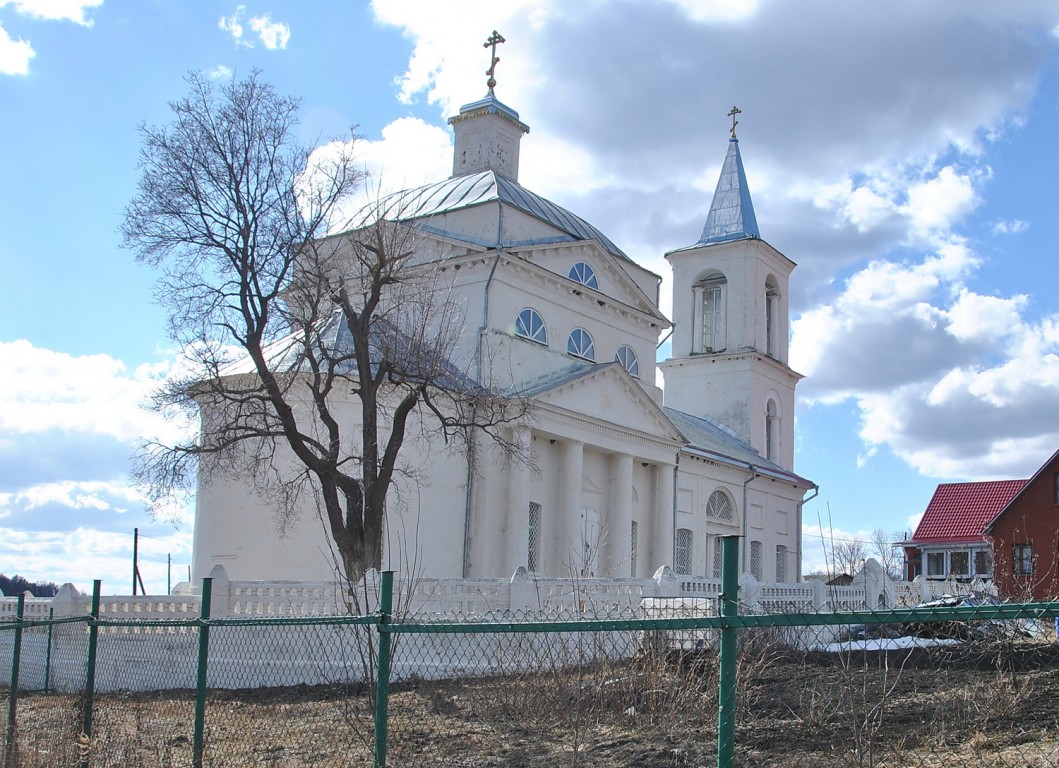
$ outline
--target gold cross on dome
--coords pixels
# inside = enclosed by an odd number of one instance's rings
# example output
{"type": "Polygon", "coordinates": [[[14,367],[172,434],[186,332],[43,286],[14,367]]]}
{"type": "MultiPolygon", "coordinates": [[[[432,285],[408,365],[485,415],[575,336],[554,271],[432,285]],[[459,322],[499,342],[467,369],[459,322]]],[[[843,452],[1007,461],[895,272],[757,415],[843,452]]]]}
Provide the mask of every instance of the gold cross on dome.
{"type": "Polygon", "coordinates": [[[486,48],[492,47],[490,68],[485,72],[488,76],[487,85],[491,94],[497,83],[494,76],[496,64],[501,60],[496,55],[496,48],[497,44],[507,42],[495,29],[492,34],[482,46],[486,48]]]}
{"type": "Polygon", "coordinates": [[[737,106],[733,106],[731,110],[727,115],[732,118],[731,136],[733,139],[736,138],[736,127],[738,123],[736,116],[742,112],[737,106]]]}

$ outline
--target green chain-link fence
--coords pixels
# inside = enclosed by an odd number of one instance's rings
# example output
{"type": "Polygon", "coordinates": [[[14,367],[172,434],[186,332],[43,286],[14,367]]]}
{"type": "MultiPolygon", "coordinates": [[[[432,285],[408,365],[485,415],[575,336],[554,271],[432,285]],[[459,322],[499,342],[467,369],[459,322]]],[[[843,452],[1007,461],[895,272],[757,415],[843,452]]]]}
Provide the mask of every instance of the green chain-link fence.
{"type": "Polygon", "coordinates": [[[1000,604],[967,600],[958,605],[797,614],[740,611],[736,568],[726,568],[721,600],[657,600],[604,617],[575,605],[566,613],[425,616],[394,610],[393,579],[384,574],[378,610],[368,616],[210,618],[210,580],[204,582],[200,616],[181,620],[109,618],[99,612],[98,582],[89,616],[56,618],[19,614],[0,625],[0,653],[11,662],[5,695],[4,768],[47,766],[644,766],[1051,766],[1059,764],[1059,649],[1052,624],[1059,602],[1000,604]]]}

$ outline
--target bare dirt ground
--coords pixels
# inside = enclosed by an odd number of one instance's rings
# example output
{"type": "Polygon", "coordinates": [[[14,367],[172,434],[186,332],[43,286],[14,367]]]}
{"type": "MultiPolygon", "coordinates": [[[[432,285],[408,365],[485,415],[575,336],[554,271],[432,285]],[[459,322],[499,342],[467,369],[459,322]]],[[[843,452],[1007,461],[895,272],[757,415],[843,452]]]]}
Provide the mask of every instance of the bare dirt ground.
{"type": "MultiPolygon", "coordinates": [[[[798,654],[766,648],[745,650],[740,666],[736,750],[739,766],[1053,766],[1059,764],[1059,645],[983,643],[944,648],[841,654],[798,654]]],[[[536,768],[559,766],[660,768],[674,766],[711,766],[716,764],[717,684],[715,659],[711,653],[683,654],[670,652],[627,661],[488,678],[408,682],[394,685],[389,703],[389,765],[536,768]]],[[[205,766],[371,766],[373,726],[369,691],[341,686],[302,687],[212,692],[207,704],[205,766]]],[[[85,754],[93,766],[191,766],[194,702],[191,691],[109,695],[96,696],[91,740],[79,735],[83,700],[69,695],[21,694],[18,701],[15,745],[4,768],[75,766],[85,754]]]]}

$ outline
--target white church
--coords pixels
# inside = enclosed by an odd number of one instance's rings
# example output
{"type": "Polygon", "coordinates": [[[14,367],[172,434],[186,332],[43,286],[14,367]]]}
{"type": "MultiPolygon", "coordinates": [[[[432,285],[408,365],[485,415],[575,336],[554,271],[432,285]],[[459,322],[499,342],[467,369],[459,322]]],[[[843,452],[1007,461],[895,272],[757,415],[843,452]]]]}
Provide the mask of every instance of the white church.
{"type": "MultiPolygon", "coordinates": [[[[459,276],[451,285],[464,309],[466,330],[458,345],[459,359],[489,361],[472,372],[487,386],[502,379],[530,404],[529,414],[509,434],[531,460],[514,463],[492,453],[487,440],[457,455],[425,440],[405,446],[406,460],[417,466],[416,482],[397,487],[388,499],[385,568],[432,577],[509,577],[521,566],[540,576],[648,577],[664,564],[681,574],[719,577],[721,536],[741,536],[741,569],[766,582],[800,582],[802,504],[814,484],[793,472],[796,373],[788,365],[788,285],[794,263],[760,238],[734,128],[710,210],[698,241],[665,254],[672,268],[672,322],[659,311],[660,277],[637,264],[591,223],[519,185],[519,146],[528,129],[515,111],[498,100],[491,87],[485,98],[466,105],[449,121],[454,131],[453,176],[394,196],[400,224],[416,229],[421,257],[459,276]],[[671,328],[672,356],[657,364],[656,350],[671,328]],[[656,385],[656,366],[661,368],[664,390],[656,385]]],[[[236,580],[330,580],[336,576],[324,526],[314,512],[281,535],[258,497],[236,477],[200,483],[195,520],[192,584],[220,565],[236,580]]]]}

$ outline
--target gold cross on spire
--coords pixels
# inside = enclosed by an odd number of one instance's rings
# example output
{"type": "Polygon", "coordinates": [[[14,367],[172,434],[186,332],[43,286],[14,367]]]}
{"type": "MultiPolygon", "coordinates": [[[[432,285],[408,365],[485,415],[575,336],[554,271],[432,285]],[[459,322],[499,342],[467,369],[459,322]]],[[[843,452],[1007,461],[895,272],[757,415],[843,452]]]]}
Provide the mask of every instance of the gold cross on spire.
{"type": "Polygon", "coordinates": [[[732,118],[731,138],[736,139],[736,127],[738,123],[736,116],[742,112],[737,106],[733,106],[731,110],[727,115],[732,118]]]}
{"type": "Polygon", "coordinates": [[[497,44],[507,42],[495,29],[492,34],[482,46],[486,48],[492,47],[490,68],[485,72],[488,76],[487,85],[491,94],[497,83],[494,76],[496,64],[501,60],[496,55],[496,48],[497,44]]]}

